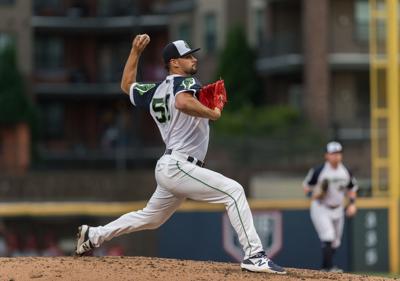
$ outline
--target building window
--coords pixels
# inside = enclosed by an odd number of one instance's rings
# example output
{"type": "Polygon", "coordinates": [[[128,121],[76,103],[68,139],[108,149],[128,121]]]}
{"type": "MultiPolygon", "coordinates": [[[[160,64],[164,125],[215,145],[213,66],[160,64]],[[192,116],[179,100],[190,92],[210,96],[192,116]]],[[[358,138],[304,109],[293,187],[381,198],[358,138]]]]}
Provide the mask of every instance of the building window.
{"type": "Polygon", "coordinates": [[[63,6],[61,0],[34,0],[33,3],[33,7],[34,13],[35,15],[44,16],[55,16],[60,15],[62,14],[63,6]]]}
{"type": "Polygon", "coordinates": [[[64,133],[64,108],[62,104],[58,103],[48,103],[50,104],[46,104],[43,108],[42,115],[44,120],[43,121],[43,127],[45,131],[45,136],[49,138],[59,138],[63,137],[64,133]]]}
{"type": "MultiPolygon", "coordinates": [[[[370,13],[369,0],[357,0],[355,3],[354,15],[355,21],[355,27],[356,37],[359,41],[367,43],[369,39],[369,27],[370,13]]],[[[377,39],[381,41],[385,40],[386,36],[386,27],[384,19],[378,19],[376,29],[377,35],[377,39]]],[[[386,7],[385,2],[378,2],[376,8],[381,11],[385,11],[386,7]]]]}
{"type": "MultiPolygon", "coordinates": [[[[0,132],[0,158],[3,156],[4,152],[4,143],[3,136],[0,132]]],[[[0,164],[1,166],[1,162],[0,160],[0,164]]]]}
{"type": "Polygon", "coordinates": [[[368,0],[357,0],[355,3],[355,23],[356,36],[358,40],[363,41],[368,41],[369,39],[369,5],[368,0]]]}
{"type": "MultiPolygon", "coordinates": [[[[126,59],[126,50],[129,50],[130,46],[130,43],[125,41],[121,41],[117,42],[104,42],[98,45],[97,54],[98,52],[99,77],[99,81],[108,83],[112,82],[116,82],[120,81],[123,71],[123,67],[125,63],[126,59]]],[[[141,73],[141,67],[138,73],[138,79],[141,79],[142,71],[141,73]]]]}
{"type": "Polygon", "coordinates": [[[97,10],[97,14],[100,16],[119,16],[134,15],[138,15],[140,11],[139,10],[139,6],[138,1],[130,0],[112,0],[114,1],[106,0],[99,0],[98,3],[97,10]]]}
{"type": "Polygon", "coordinates": [[[255,27],[256,43],[258,47],[262,47],[264,38],[264,11],[261,9],[256,9],[254,15],[255,27]]]}
{"type": "Polygon", "coordinates": [[[0,0],[0,5],[15,5],[15,0],[0,0]]]}
{"type": "Polygon", "coordinates": [[[10,46],[14,46],[15,45],[15,41],[13,36],[7,33],[1,33],[0,31],[0,51],[10,46]]]}
{"type": "Polygon", "coordinates": [[[205,45],[205,49],[207,53],[212,53],[216,51],[217,43],[217,32],[216,27],[217,29],[216,20],[216,15],[213,13],[207,13],[204,18],[204,22],[205,22],[204,26],[205,30],[204,39],[205,45]]]}
{"type": "Polygon", "coordinates": [[[35,40],[35,69],[61,69],[64,65],[64,46],[62,38],[52,37],[40,37],[35,40]]]}
{"type": "Polygon", "coordinates": [[[266,28],[266,22],[267,24],[266,18],[267,12],[266,14],[267,6],[268,2],[263,0],[251,0],[248,2],[249,8],[249,32],[250,30],[249,38],[254,47],[262,48],[265,40],[266,28]]]}
{"type": "Polygon", "coordinates": [[[190,43],[191,42],[190,37],[191,32],[190,27],[190,25],[186,23],[181,23],[178,28],[178,38],[181,40],[183,40],[190,43]]]}

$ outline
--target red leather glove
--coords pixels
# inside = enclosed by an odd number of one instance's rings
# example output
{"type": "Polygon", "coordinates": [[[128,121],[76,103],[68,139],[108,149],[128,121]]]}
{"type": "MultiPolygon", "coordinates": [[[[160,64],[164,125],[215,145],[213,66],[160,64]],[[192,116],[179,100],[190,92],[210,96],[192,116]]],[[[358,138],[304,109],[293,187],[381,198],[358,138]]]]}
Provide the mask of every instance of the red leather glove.
{"type": "Polygon", "coordinates": [[[204,105],[211,109],[218,108],[222,111],[223,108],[227,100],[226,90],[224,84],[224,83],[223,79],[219,80],[214,83],[206,85],[201,88],[199,92],[199,101],[204,105]]]}

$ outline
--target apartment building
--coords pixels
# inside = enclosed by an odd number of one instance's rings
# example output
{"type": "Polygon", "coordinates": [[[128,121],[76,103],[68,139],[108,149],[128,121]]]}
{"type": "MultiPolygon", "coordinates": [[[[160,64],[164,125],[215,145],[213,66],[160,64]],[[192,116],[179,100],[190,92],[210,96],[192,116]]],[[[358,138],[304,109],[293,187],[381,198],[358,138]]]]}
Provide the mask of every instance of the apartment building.
{"type": "Polygon", "coordinates": [[[160,140],[154,136],[152,124],[144,112],[132,111],[128,96],[123,94],[120,89],[120,82],[125,62],[129,54],[134,33],[147,33],[151,36],[152,42],[143,54],[138,75],[139,80],[156,81],[162,79],[165,74],[160,52],[168,39],[168,16],[156,12],[163,1],[146,1],[124,0],[106,1],[34,0],[32,7],[33,11],[32,22],[34,51],[33,56],[33,69],[34,93],[37,103],[41,107],[43,128],[40,144],[40,154],[43,159],[49,162],[97,165],[120,158],[120,165],[125,166],[129,160],[144,160],[149,157],[154,158],[152,147],[159,146],[160,140]]]}
{"type": "Polygon", "coordinates": [[[200,59],[198,75],[200,76],[203,83],[208,83],[215,79],[215,73],[218,61],[218,54],[225,45],[226,37],[230,27],[237,24],[245,26],[247,16],[245,12],[247,1],[241,0],[181,0],[179,1],[170,1],[166,6],[169,16],[169,33],[172,40],[183,39],[189,42],[194,46],[200,47],[201,51],[197,55],[200,59]]]}
{"type": "Polygon", "coordinates": [[[206,83],[214,79],[218,53],[224,47],[227,32],[233,24],[242,24],[246,29],[249,43],[258,51],[257,69],[264,82],[264,99],[267,104],[289,104],[295,106],[318,128],[329,136],[343,140],[367,142],[369,137],[369,70],[368,47],[368,0],[321,0],[317,1],[297,0],[178,0],[174,1],[160,0],[145,1],[133,0],[98,1],[90,0],[79,1],[67,0],[1,0],[0,8],[0,43],[10,37],[17,42],[20,69],[32,84],[32,93],[40,109],[42,127],[39,144],[40,157],[47,163],[68,163],[97,166],[117,161],[122,168],[131,163],[155,160],[162,150],[162,144],[154,125],[147,114],[138,110],[132,111],[128,98],[119,90],[119,82],[133,35],[140,32],[147,32],[153,38],[141,61],[139,75],[140,80],[154,81],[161,79],[165,74],[160,54],[163,47],[169,40],[184,39],[194,46],[202,48],[198,55],[201,60],[199,67],[199,77],[206,83]]]}
{"type": "Polygon", "coordinates": [[[169,30],[171,38],[183,38],[204,49],[200,55],[204,61],[204,68],[200,68],[200,74],[205,81],[212,78],[218,52],[224,46],[226,34],[229,28],[236,23],[242,24],[246,29],[249,42],[258,53],[257,69],[264,82],[265,102],[269,104],[290,104],[301,110],[314,125],[329,136],[344,139],[364,139],[369,137],[369,85],[368,22],[369,16],[367,0],[325,0],[319,1],[297,0],[261,0],[233,1],[190,0],[177,2],[173,6],[173,15],[170,20],[169,30]]]}
{"type": "Polygon", "coordinates": [[[119,167],[156,159],[162,151],[162,144],[154,125],[147,113],[136,110],[132,111],[127,96],[121,94],[119,84],[123,69],[130,47],[132,36],[140,32],[147,32],[152,40],[140,64],[139,79],[147,81],[159,81],[166,74],[161,58],[162,47],[170,40],[183,39],[188,41],[190,45],[201,47],[199,75],[205,83],[213,78],[216,66],[216,56],[225,43],[225,38],[228,27],[235,22],[245,23],[240,13],[245,8],[245,1],[209,0],[157,1],[137,1],[133,0],[101,1],[34,0],[32,5],[33,13],[32,22],[34,49],[33,58],[34,94],[41,109],[43,129],[40,145],[40,156],[48,163],[55,161],[58,166],[62,163],[75,165],[83,164],[99,166],[116,162],[119,167]]]}
{"type": "Polygon", "coordinates": [[[369,4],[367,0],[320,0],[316,1],[302,0],[252,0],[248,2],[248,21],[247,25],[250,43],[258,50],[257,69],[263,80],[265,100],[266,104],[288,104],[298,108],[306,119],[328,138],[340,140],[346,146],[346,162],[362,177],[368,178],[370,174],[370,101],[369,78],[369,4]]]}
{"type": "Polygon", "coordinates": [[[318,1],[296,0],[275,0],[269,1],[253,0],[248,2],[249,23],[248,28],[251,42],[259,51],[257,67],[265,82],[266,103],[280,103],[291,104],[302,110],[306,117],[329,136],[341,139],[363,140],[369,137],[369,99],[368,8],[368,0],[324,0],[318,1]]]}

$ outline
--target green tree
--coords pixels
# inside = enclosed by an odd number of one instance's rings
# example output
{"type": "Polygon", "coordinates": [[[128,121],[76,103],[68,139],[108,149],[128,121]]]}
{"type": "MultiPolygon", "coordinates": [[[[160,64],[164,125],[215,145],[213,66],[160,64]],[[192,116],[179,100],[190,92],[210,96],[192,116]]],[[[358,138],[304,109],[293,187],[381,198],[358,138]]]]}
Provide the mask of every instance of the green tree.
{"type": "Polygon", "coordinates": [[[35,111],[31,101],[25,94],[23,79],[17,67],[16,54],[15,48],[11,45],[9,45],[0,50],[0,123],[5,124],[14,124],[20,122],[31,122],[35,117],[35,111]]]}
{"type": "Polygon", "coordinates": [[[234,26],[228,33],[226,45],[219,57],[219,61],[216,76],[224,79],[228,97],[228,103],[225,109],[234,111],[245,106],[257,106],[262,98],[262,88],[261,81],[256,73],[255,62],[256,57],[254,52],[248,44],[243,28],[240,26],[234,26]]]}

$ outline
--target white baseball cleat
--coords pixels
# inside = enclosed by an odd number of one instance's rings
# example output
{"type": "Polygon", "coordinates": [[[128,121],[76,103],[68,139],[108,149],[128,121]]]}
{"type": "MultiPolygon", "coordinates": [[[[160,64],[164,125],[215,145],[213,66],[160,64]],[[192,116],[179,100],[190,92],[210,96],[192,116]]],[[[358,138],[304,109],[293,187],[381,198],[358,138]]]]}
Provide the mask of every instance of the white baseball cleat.
{"type": "Polygon", "coordinates": [[[343,270],[336,266],[334,266],[328,270],[330,271],[328,272],[339,273],[343,273],[343,270]]]}
{"type": "Polygon", "coordinates": [[[281,267],[277,265],[271,260],[267,257],[264,251],[262,251],[249,258],[244,260],[241,264],[241,269],[246,270],[254,272],[264,272],[278,274],[285,274],[287,273],[284,268],[281,267]]]}
{"type": "Polygon", "coordinates": [[[93,249],[95,247],[94,246],[90,240],[89,237],[89,226],[85,225],[83,225],[78,228],[77,239],[77,241],[75,253],[76,255],[81,256],[85,253],[93,249]]]}

